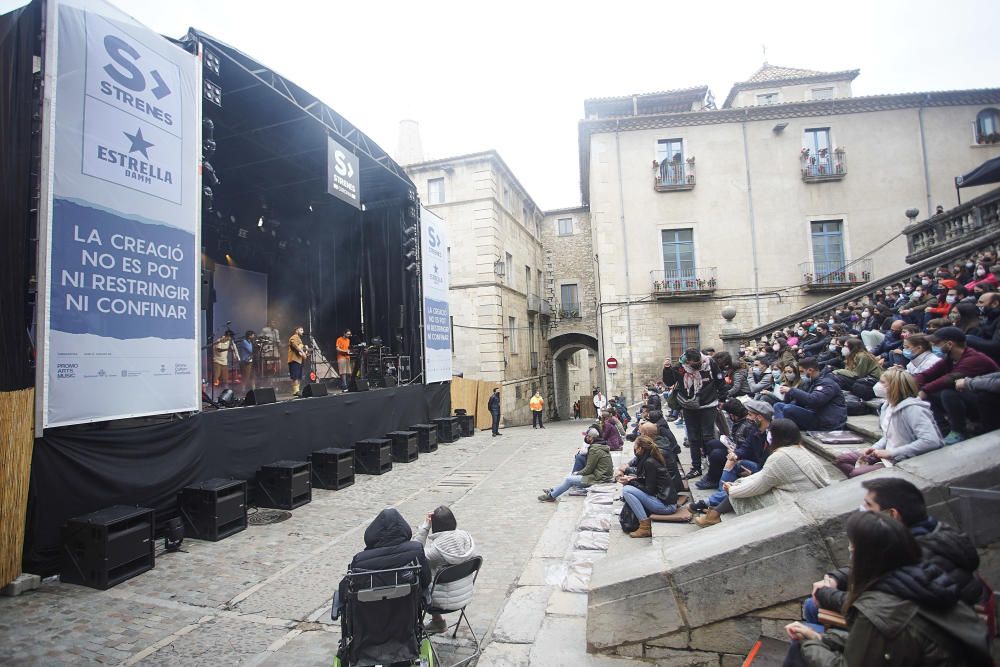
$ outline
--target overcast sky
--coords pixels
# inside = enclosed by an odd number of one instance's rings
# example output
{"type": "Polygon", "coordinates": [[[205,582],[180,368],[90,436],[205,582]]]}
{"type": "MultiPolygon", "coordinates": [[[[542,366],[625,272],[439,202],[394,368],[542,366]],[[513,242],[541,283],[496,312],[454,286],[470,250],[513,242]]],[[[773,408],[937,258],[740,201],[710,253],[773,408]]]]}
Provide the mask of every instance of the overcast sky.
{"type": "Polygon", "coordinates": [[[114,4],[158,32],[180,37],[190,25],[231,44],[315,94],[395,155],[400,118],[420,121],[425,158],[437,158],[495,148],[539,205],[545,209],[576,205],[580,198],[576,125],[585,98],[664,90],[708,83],[720,105],[733,82],[748,78],[766,58],[772,64],[828,71],[861,68],[853,86],[855,95],[1000,86],[1000,41],[996,36],[1000,5],[996,0],[900,0],[813,2],[559,2],[392,2],[212,0],[112,0],[114,4]]]}

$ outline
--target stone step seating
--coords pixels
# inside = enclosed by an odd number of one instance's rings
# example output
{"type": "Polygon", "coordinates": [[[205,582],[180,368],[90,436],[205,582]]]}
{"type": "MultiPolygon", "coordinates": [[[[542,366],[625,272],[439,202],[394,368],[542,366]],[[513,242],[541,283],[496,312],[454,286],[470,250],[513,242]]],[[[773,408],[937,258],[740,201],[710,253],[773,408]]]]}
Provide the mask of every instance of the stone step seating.
{"type": "Polygon", "coordinates": [[[845,429],[856,433],[865,438],[866,443],[842,445],[834,445],[823,443],[803,432],[803,445],[824,459],[832,462],[839,454],[868,446],[882,437],[878,415],[870,414],[849,417],[845,429]]]}

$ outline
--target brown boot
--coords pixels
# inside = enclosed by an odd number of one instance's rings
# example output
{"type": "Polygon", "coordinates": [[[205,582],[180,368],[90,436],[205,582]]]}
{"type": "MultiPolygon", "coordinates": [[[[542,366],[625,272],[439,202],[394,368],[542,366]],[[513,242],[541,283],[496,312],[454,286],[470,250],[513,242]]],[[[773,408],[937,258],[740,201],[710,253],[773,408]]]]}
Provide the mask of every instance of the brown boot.
{"type": "Polygon", "coordinates": [[[707,527],[721,523],[721,516],[717,510],[713,508],[708,510],[703,516],[694,517],[693,521],[700,527],[707,527]]]}
{"type": "Polygon", "coordinates": [[[644,538],[652,536],[651,525],[651,521],[647,518],[639,521],[639,526],[637,530],[629,534],[631,538],[644,538]]]}

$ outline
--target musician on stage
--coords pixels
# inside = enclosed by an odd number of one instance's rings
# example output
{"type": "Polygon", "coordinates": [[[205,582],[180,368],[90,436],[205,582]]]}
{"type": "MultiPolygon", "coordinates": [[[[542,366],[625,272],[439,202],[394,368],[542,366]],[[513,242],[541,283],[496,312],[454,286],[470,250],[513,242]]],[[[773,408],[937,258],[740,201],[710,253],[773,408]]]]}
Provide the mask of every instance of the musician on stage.
{"type": "Polygon", "coordinates": [[[261,351],[262,357],[271,368],[270,371],[265,370],[265,373],[269,372],[277,375],[281,343],[280,332],[273,319],[269,319],[266,326],[261,329],[261,336],[269,340],[264,343],[261,351]]]}
{"type": "Polygon", "coordinates": [[[336,348],[337,368],[341,383],[341,387],[343,391],[347,391],[349,377],[351,373],[350,344],[351,332],[348,328],[342,336],[337,338],[336,343],[336,348]]]}
{"type": "Polygon", "coordinates": [[[225,333],[213,343],[213,385],[217,387],[228,385],[230,381],[229,370],[229,355],[232,344],[232,332],[227,329],[225,333]]]}
{"type": "Polygon", "coordinates": [[[294,396],[300,396],[300,384],[302,376],[302,366],[307,350],[306,346],[303,344],[302,337],[304,333],[304,328],[300,326],[295,329],[293,334],[288,340],[288,350],[287,357],[289,373],[292,383],[292,392],[294,396]]]}
{"type": "Polygon", "coordinates": [[[243,386],[245,391],[249,391],[255,389],[255,371],[254,362],[255,332],[249,329],[245,334],[244,338],[237,343],[237,348],[239,352],[240,362],[240,370],[243,386]]]}

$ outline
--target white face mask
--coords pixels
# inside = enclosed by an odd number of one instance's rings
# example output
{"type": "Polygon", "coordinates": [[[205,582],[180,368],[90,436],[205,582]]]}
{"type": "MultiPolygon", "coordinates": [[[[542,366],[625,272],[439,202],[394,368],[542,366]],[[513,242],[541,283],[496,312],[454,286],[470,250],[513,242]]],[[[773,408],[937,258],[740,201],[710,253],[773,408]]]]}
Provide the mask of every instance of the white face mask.
{"type": "Polygon", "coordinates": [[[864,503],[863,501],[859,506],[858,511],[862,512],[866,512],[869,510],[868,509],[864,503]]]}
{"type": "Polygon", "coordinates": [[[868,319],[867,318],[872,314],[867,310],[862,312],[862,318],[868,319]]]}
{"type": "Polygon", "coordinates": [[[780,349],[780,344],[776,343],[772,345],[772,350],[775,351],[779,351],[780,349]]]}
{"type": "Polygon", "coordinates": [[[953,295],[948,295],[945,300],[947,304],[954,304],[956,301],[957,297],[953,295]]]}
{"type": "Polygon", "coordinates": [[[828,325],[832,327],[835,323],[834,319],[832,318],[831,317],[828,321],[828,325]]]}
{"type": "Polygon", "coordinates": [[[845,346],[841,348],[841,352],[843,357],[847,357],[850,353],[850,352],[849,348],[845,346]]]}
{"type": "Polygon", "coordinates": [[[830,351],[836,351],[838,346],[837,345],[836,343],[831,343],[828,347],[830,351]]]}
{"type": "Polygon", "coordinates": [[[981,277],[985,276],[986,272],[985,268],[980,268],[976,270],[976,275],[980,277],[981,277]]]}
{"type": "Polygon", "coordinates": [[[876,397],[884,399],[886,398],[886,387],[882,382],[877,382],[873,387],[873,392],[876,397]]]}

